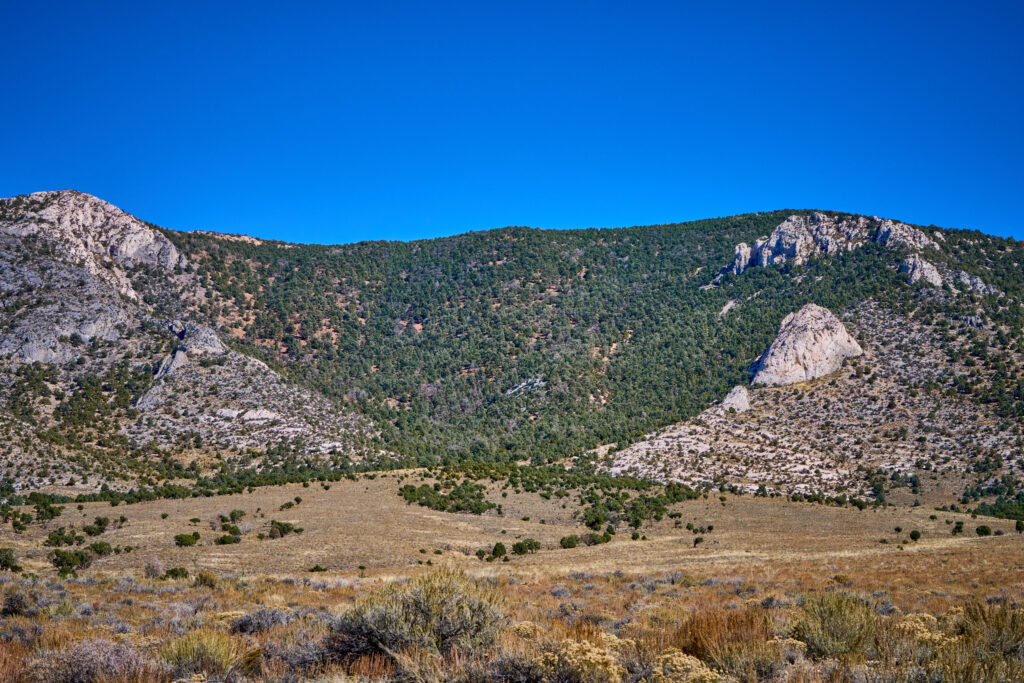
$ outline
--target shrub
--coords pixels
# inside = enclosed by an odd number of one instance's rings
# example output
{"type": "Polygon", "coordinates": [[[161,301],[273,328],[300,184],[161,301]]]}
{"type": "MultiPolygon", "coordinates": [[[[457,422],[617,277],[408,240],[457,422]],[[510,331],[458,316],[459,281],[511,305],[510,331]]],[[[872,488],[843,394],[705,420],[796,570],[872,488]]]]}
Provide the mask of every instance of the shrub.
{"type": "Polygon", "coordinates": [[[2,570],[17,573],[22,571],[22,567],[17,564],[13,549],[9,548],[0,548],[0,570],[2,570]]]}
{"type": "Polygon", "coordinates": [[[513,554],[520,555],[526,555],[524,554],[535,552],[541,548],[540,543],[534,539],[530,538],[523,539],[524,540],[514,543],[512,549],[513,554]]]}
{"type": "Polygon", "coordinates": [[[408,648],[421,648],[444,655],[456,647],[464,653],[489,645],[495,639],[502,617],[498,596],[480,587],[459,571],[441,570],[401,583],[392,583],[372,593],[360,604],[341,615],[334,623],[326,644],[333,657],[348,660],[374,653],[387,655],[408,648]]]}
{"type": "Polygon", "coordinates": [[[540,667],[545,674],[542,680],[563,683],[622,683],[627,671],[618,664],[613,653],[597,644],[586,641],[577,642],[565,641],[556,651],[545,653],[540,662],[540,667]]]}
{"type": "Polygon", "coordinates": [[[173,567],[168,569],[167,569],[162,578],[171,580],[184,579],[188,578],[189,574],[187,569],[180,567],[173,567]]]}
{"type": "Polygon", "coordinates": [[[194,534],[179,534],[174,537],[175,544],[180,547],[194,546],[198,540],[194,534]]]}
{"type": "Polygon", "coordinates": [[[251,634],[256,634],[264,632],[276,626],[288,624],[293,618],[291,613],[279,609],[263,608],[237,618],[232,624],[231,629],[232,633],[251,634]]]}
{"type": "Polygon", "coordinates": [[[5,597],[0,615],[5,616],[20,616],[25,614],[32,608],[32,603],[29,597],[25,594],[21,592],[14,592],[5,597]]]}
{"type": "Polygon", "coordinates": [[[505,556],[508,553],[504,544],[499,542],[494,545],[492,550],[491,555],[496,558],[505,556]]]}
{"type": "Polygon", "coordinates": [[[99,541],[91,544],[87,547],[89,551],[98,556],[103,556],[111,554],[113,551],[111,544],[107,542],[99,541]]]}
{"type": "Polygon", "coordinates": [[[160,656],[173,670],[175,677],[182,677],[197,674],[208,674],[219,675],[229,671],[237,655],[234,641],[227,633],[213,628],[205,627],[190,632],[165,644],[160,651],[160,656]]]}
{"type": "Polygon", "coordinates": [[[910,537],[912,541],[916,542],[920,539],[922,535],[920,531],[915,529],[910,532],[910,537]]]}
{"type": "Polygon", "coordinates": [[[988,525],[980,525],[976,527],[976,534],[979,536],[989,536],[993,533],[991,529],[988,525]]]}
{"type": "Polygon", "coordinates": [[[65,649],[40,651],[27,664],[33,680],[49,683],[78,683],[96,681],[142,681],[163,679],[167,673],[164,667],[148,658],[130,645],[100,639],[79,642],[65,649]]]}
{"type": "Polygon", "coordinates": [[[165,571],[163,563],[158,559],[153,559],[146,563],[144,570],[144,575],[146,578],[155,579],[159,578],[164,575],[164,571],[165,571]]]}
{"type": "Polygon", "coordinates": [[[560,546],[565,549],[569,549],[577,547],[579,543],[579,537],[576,535],[570,535],[560,539],[560,546]]]}
{"type": "Polygon", "coordinates": [[[108,517],[96,517],[92,525],[83,526],[83,531],[90,536],[97,536],[103,534],[109,525],[110,521],[108,517]]]}
{"type": "Polygon", "coordinates": [[[58,550],[50,551],[48,558],[58,571],[59,575],[63,577],[75,575],[77,569],[85,568],[90,564],[92,559],[88,552],[80,550],[70,551],[58,550]]]}
{"type": "Polygon", "coordinates": [[[958,634],[978,644],[982,650],[1001,658],[1024,658],[1024,608],[1005,602],[987,605],[975,601],[967,604],[964,610],[964,614],[956,629],[958,634]]]}
{"type": "Polygon", "coordinates": [[[870,606],[862,599],[843,593],[826,593],[821,595],[805,597],[802,605],[805,615],[794,627],[793,637],[807,644],[809,657],[826,658],[838,659],[848,657],[860,658],[864,656],[873,643],[875,627],[874,615],[870,606]]]}
{"type": "Polygon", "coordinates": [[[773,676],[780,660],[779,649],[768,642],[773,635],[771,621],[763,610],[710,609],[695,613],[677,632],[676,641],[683,653],[691,655],[743,680],[768,680],[773,676]]]}
{"type": "Polygon", "coordinates": [[[227,545],[240,543],[241,539],[239,536],[229,534],[225,534],[215,539],[215,545],[227,545]]]}
{"type": "Polygon", "coordinates": [[[73,529],[66,530],[63,526],[49,533],[43,544],[49,547],[57,547],[79,545],[84,542],[84,537],[75,533],[73,529]]]}
{"type": "Polygon", "coordinates": [[[216,575],[212,571],[205,570],[198,572],[193,584],[197,587],[216,588],[218,583],[216,575]]]}

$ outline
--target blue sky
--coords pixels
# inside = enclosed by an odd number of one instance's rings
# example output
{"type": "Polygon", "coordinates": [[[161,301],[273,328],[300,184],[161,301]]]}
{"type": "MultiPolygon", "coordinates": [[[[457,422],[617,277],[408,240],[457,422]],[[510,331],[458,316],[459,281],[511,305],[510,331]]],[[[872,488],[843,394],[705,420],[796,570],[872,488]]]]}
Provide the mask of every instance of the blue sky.
{"type": "Polygon", "coordinates": [[[263,3],[5,3],[0,58],[4,86],[0,109],[0,197],[45,189],[74,188],[98,195],[146,219],[176,229],[209,229],[290,240],[334,243],[370,239],[413,239],[511,225],[559,228],[660,223],[778,208],[812,207],[866,213],[949,227],[968,227],[1024,239],[1024,14],[1021,2],[699,3],[671,2],[263,3]]]}

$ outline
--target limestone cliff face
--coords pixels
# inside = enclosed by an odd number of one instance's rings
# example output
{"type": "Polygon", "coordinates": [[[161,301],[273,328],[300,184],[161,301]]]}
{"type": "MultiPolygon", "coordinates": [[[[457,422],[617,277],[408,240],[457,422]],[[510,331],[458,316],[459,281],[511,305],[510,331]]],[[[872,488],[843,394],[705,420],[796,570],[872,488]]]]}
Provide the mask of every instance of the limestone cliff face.
{"type": "Polygon", "coordinates": [[[814,304],[808,304],[795,313],[791,313],[782,320],[777,337],[755,365],[754,385],[783,386],[810,380],[830,374],[840,369],[845,359],[862,355],[863,351],[844,326],[829,310],[814,304]]]}
{"type": "Polygon", "coordinates": [[[166,237],[129,214],[108,203],[88,194],[72,191],[53,191],[0,200],[0,233],[21,237],[31,237],[44,241],[62,258],[114,286],[119,293],[133,300],[139,299],[124,269],[142,265],[168,270],[187,265],[186,259],[166,237]]]}
{"type": "MultiPolygon", "coordinates": [[[[367,422],[343,411],[321,395],[290,385],[268,365],[225,346],[216,330],[195,320],[210,320],[190,304],[200,286],[185,257],[164,233],[99,199],[79,192],[59,191],[0,199],[0,430],[22,429],[15,419],[4,415],[10,391],[26,364],[48,364],[52,393],[71,397],[82,378],[101,378],[113,371],[131,374],[131,416],[126,409],[109,418],[104,428],[140,448],[150,443],[173,449],[198,436],[204,444],[256,450],[298,439],[310,453],[354,453],[352,435],[368,431],[367,422]]],[[[48,402],[31,408],[32,429],[60,428],[59,415],[48,402]]],[[[53,463],[63,480],[88,471],[71,461],[53,463]]],[[[49,450],[39,444],[15,449],[17,459],[49,450]]],[[[19,486],[39,486],[39,481],[19,473],[19,486]]],[[[131,486],[130,472],[128,478],[106,481],[113,486],[131,486]]],[[[100,481],[92,472],[88,478],[98,486],[100,481]]]]}
{"type": "Polygon", "coordinates": [[[808,215],[792,215],[775,228],[769,236],[758,239],[752,247],[744,242],[736,246],[733,263],[723,268],[723,273],[739,274],[751,267],[762,267],[789,262],[799,265],[814,256],[858,249],[868,242],[873,242],[892,248],[904,248],[917,251],[927,248],[939,249],[938,244],[923,232],[905,224],[875,217],[834,217],[819,211],[808,215]]]}
{"type": "Polygon", "coordinates": [[[898,271],[907,275],[908,282],[912,284],[922,280],[936,287],[941,287],[943,283],[943,279],[935,265],[921,257],[918,253],[913,255],[904,260],[898,271]]]}

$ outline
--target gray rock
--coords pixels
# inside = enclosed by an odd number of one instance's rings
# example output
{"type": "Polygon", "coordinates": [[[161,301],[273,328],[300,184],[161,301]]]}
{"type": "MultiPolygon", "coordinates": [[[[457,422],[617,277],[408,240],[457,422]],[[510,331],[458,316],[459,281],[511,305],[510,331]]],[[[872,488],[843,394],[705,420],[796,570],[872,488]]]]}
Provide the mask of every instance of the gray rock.
{"type": "Polygon", "coordinates": [[[903,261],[899,268],[899,272],[907,274],[908,278],[908,282],[912,284],[922,280],[936,287],[941,287],[943,283],[943,279],[938,270],[933,264],[923,258],[918,254],[914,254],[903,261]]]}
{"type": "Polygon", "coordinates": [[[905,224],[875,217],[846,217],[832,216],[819,211],[808,215],[792,215],[776,227],[769,236],[758,239],[752,248],[745,243],[736,245],[733,262],[722,269],[722,273],[739,274],[751,267],[765,267],[790,261],[798,265],[815,256],[854,250],[871,241],[893,248],[904,248],[919,251],[927,247],[938,249],[938,245],[923,232],[905,224]]]}
{"type": "Polygon", "coordinates": [[[746,412],[750,409],[749,398],[749,392],[745,386],[739,385],[731,390],[722,401],[721,408],[727,411],[731,409],[740,412],[746,412]]]}
{"type": "Polygon", "coordinates": [[[755,365],[755,374],[751,384],[771,386],[784,386],[821,377],[839,370],[846,358],[863,355],[863,350],[848,332],[843,324],[828,310],[814,304],[808,304],[797,312],[788,314],[781,323],[777,337],[755,365]]]}
{"type": "Polygon", "coordinates": [[[168,270],[187,265],[186,259],[164,235],[114,206],[88,194],[72,191],[37,192],[26,196],[0,200],[0,233],[21,237],[33,237],[48,242],[63,259],[81,266],[92,275],[111,284],[123,295],[133,300],[139,299],[123,269],[143,265],[168,270]],[[2,220],[8,216],[14,220],[2,220]]]}

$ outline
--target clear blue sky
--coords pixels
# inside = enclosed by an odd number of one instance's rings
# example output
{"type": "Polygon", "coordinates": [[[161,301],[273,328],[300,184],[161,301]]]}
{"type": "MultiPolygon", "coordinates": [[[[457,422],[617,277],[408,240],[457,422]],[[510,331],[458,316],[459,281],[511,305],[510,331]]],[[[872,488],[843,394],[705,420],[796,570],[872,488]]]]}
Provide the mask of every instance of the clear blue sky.
{"type": "Polygon", "coordinates": [[[608,2],[445,2],[229,3],[31,3],[5,2],[0,50],[0,196],[66,187],[93,193],[153,222],[177,229],[209,229],[296,241],[335,242],[426,237],[511,225],[559,228],[659,223],[777,208],[811,207],[860,212],[1024,238],[1024,14],[1020,1],[994,2],[608,2]]]}

